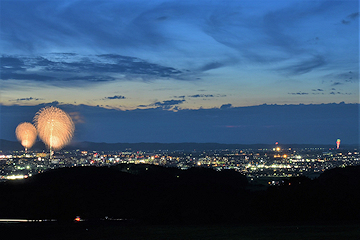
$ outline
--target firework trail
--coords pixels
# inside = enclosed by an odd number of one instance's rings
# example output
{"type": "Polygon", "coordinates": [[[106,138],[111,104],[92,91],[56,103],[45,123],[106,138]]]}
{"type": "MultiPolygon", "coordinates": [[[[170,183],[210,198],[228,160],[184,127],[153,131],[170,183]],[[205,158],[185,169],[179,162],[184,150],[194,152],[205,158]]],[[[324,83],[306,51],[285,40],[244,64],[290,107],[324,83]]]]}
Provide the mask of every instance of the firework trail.
{"type": "Polygon", "coordinates": [[[28,122],[23,122],[18,125],[15,131],[17,139],[21,142],[22,146],[25,147],[25,151],[32,147],[35,142],[37,135],[37,131],[34,125],[28,122]]]}
{"type": "Polygon", "coordinates": [[[52,106],[50,107],[46,107],[39,110],[36,114],[34,118],[34,122],[39,136],[42,141],[50,148],[50,157],[53,150],[59,150],[69,143],[72,138],[75,129],[74,124],[71,118],[67,113],[60,109],[52,106]]]}

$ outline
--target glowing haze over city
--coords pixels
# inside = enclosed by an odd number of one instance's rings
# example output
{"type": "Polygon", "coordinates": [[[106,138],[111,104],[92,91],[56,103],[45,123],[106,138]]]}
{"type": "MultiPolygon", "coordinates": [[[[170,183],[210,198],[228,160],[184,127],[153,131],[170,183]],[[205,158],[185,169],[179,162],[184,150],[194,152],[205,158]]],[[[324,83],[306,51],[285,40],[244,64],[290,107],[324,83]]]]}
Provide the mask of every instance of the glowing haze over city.
{"type": "Polygon", "coordinates": [[[116,142],[209,142],[232,143],[296,143],[335,144],[340,137],[342,144],[359,144],[359,2],[355,0],[343,1],[151,1],[11,1],[1,0],[0,28],[1,66],[0,91],[0,139],[16,141],[15,128],[20,122],[31,122],[35,113],[44,106],[55,106],[69,113],[76,126],[73,141],[116,142]]]}

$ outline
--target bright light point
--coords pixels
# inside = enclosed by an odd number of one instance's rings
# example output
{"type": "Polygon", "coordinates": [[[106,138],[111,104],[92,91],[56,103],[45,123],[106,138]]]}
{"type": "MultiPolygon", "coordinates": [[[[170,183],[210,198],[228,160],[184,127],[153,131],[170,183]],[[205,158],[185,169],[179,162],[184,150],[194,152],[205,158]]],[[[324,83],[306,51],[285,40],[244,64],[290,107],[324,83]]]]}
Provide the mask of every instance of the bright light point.
{"type": "Polygon", "coordinates": [[[339,139],[338,138],[336,142],[337,148],[338,149],[339,149],[341,140],[339,139]]]}
{"type": "Polygon", "coordinates": [[[11,176],[7,176],[6,179],[11,180],[15,180],[27,178],[27,175],[26,177],[23,175],[9,175],[11,176]]]}

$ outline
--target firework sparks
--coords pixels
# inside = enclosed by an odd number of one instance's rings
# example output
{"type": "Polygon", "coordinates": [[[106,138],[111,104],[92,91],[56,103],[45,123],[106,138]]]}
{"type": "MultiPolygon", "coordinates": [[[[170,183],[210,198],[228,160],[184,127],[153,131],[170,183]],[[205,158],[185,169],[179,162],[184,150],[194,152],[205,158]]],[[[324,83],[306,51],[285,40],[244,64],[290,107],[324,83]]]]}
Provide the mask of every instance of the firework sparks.
{"type": "Polygon", "coordinates": [[[22,146],[25,147],[25,151],[32,147],[35,142],[37,136],[37,132],[35,126],[32,124],[28,122],[23,122],[18,125],[15,131],[17,139],[21,142],[22,146]]]}
{"type": "Polygon", "coordinates": [[[59,150],[69,143],[72,138],[75,129],[74,124],[71,118],[67,113],[60,109],[52,106],[50,107],[46,107],[39,110],[36,114],[34,118],[34,122],[39,136],[42,141],[50,148],[50,152],[53,150],[59,150]]]}

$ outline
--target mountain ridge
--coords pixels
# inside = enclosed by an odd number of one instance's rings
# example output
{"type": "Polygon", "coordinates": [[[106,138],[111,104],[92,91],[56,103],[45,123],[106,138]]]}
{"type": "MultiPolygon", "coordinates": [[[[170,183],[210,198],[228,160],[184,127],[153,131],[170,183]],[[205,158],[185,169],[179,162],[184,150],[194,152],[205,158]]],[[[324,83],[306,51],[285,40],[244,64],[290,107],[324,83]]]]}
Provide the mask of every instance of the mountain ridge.
{"type": "MultiPolygon", "coordinates": [[[[138,151],[156,151],[160,150],[165,151],[165,150],[174,151],[190,151],[213,150],[222,150],[229,149],[227,150],[244,149],[271,149],[275,147],[275,144],[229,144],[209,142],[205,143],[186,142],[178,143],[167,143],[149,142],[127,143],[117,143],[95,142],[83,141],[85,142],[73,142],[63,148],[66,150],[75,150],[77,149],[95,151],[123,151],[127,150],[138,151]]],[[[320,148],[331,149],[335,148],[335,144],[279,144],[280,147],[285,148],[320,148]]],[[[0,139],[0,150],[5,151],[20,151],[24,149],[19,142],[0,139]]],[[[43,150],[47,151],[46,145],[38,140],[30,150],[42,151],[43,150]]],[[[342,145],[342,149],[352,149],[360,147],[354,144],[352,145],[342,145]]]]}

